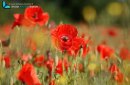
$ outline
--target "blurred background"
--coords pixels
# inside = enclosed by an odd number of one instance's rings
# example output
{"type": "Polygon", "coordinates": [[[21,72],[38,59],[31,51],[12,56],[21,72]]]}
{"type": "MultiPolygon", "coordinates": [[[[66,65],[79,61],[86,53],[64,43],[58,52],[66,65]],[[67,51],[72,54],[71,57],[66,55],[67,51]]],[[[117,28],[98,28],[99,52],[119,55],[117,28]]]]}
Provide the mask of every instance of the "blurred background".
{"type": "MultiPolygon", "coordinates": [[[[130,0],[4,0],[8,3],[17,2],[27,3],[26,2],[32,3],[32,2],[36,5],[41,5],[39,6],[43,7],[44,11],[49,13],[50,17],[50,21],[55,21],[57,24],[61,22],[66,23],[76,23],[83,22],[87,24],[91,24],[106,25],[114,25],[123,27],[128,28],[130,24],[130,0]]],[[[3,16],[1,17],[0,18],[0,25],[2,25],[6,23],[10,23],[13,22],[14,19],[13,14],[16,13],[23,13],[24,9],[25,8],[21,8],[15,9],[17,8],[11,9],[3,9],[1,5],[0,7],[0,16],[3,16]]]]}

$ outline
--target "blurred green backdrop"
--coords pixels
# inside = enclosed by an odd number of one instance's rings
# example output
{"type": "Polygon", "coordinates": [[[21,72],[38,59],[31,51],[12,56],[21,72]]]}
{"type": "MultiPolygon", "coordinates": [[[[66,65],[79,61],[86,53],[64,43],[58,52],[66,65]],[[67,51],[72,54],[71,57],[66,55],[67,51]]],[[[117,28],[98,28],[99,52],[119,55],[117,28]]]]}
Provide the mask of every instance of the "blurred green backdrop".
{"type": "MultiPolygon", "coordinates": [[[[40,5],[44,10],[44,11],[49,13],[50,17],[50,21],[55,21],[56,23],[60,23],[61,21],[65,23],[81,22],[84,21],[87,23],[101,24],[110,25],[112,24],[122,26],[129,26],[130,20],[130,0],[3,0],[6,1],[8,3],[15,3],[19,2],[24,3],[32,2],[36,5],[40,5]]],[[[7,23],[9,23],[13,21],[14,20],[13,15],[15,13],[23,13],[24,9],[25,8],[21,8],[15,9],[17,8],[11,9],[5,9],[0,6],[0,25],[7,23]]],[[[2,6],[2,3],[1,4],[2,6]]]]}

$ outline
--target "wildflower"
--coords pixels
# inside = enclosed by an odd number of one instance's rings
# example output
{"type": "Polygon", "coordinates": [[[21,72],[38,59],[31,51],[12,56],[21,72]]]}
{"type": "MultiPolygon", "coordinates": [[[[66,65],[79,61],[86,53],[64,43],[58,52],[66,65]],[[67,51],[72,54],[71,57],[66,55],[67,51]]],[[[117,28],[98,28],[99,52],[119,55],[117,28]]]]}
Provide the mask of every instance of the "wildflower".
{"type": "Polygon", "coordinates": [[[14,17],[15,21],[13,22],[12,29],[17,26],[23,25],[22,24],[24,18],[23,14],[14,14],[14,17]]]}
{"type": "Polygon", "coordinates": [[[108,28],[104,30],[104,34],[110,36],[111,37],[115,37],[119,35],[119,31],[117,27],[108,27],[108,28]]]}
{"type": "Polygon", "coordinates": [[[55,80],[51,80],[49,84],[50,85],[55,85],[55,80]]]}
{"type": "Polygon", "coordinates": [[[84,65],[81,63],[80,62],[78,66],[79,72],[84,72],[84,65]]]}
{"type": "Polygon", "coordinates": [[[114,77],[114,78],[118,83],[122,83],[124,78],[123,74],[120,72],[118,72],[114,77]]]}
{"type": "Polygon", "coordinates": [[[58,27],[51,32],[53,44],[55,45],[57,49],[61,50],[63,53],[63,51],[67,51],[70,47],[72,44],[72,40],[76,37],[78,32],[77,31],[76,27],[72,26],[74,25],[64,24],[59,24],[61,25],[57,26],[58,27]]]}
{"type": "Polygon", "coordinates": [[[8,40],[2,40],[2,46],[7,47],[10,45],[10,38],[6,39],[8,40]]]}
{"type": "Polygon", "coordinates": [[[109,70],[112,74],[120,72],[119,71],[119,69],[116,64],[112,64],[109,69],[109,70]]]}
{"type": "Polygon", "coordinates": [[[85,57],[89,50],[88,46],[87,48],[88,40],[83,39],[85,38],[75,37],[72,42],[72,46],[70,47],[69,51],[71,55],[75,55],[76,56],[77,55],[80,50],[81,52],[81,48],[83,52],[82,51],[82,56],[85,57]]]}
{"type": "Polygon", "coordinates": [[[108,31],[108,35],[114,37],[116,37],[118,34],[116,29],[111,29],[113,28],[106,30],[108,31]]]}
{"type": "Polygon", "coordinates": [[[56,70],[55,70],[57,74],[58,74],[62,75],[63,73],[63,62],[61,58],[60,60],[59,58],[58,63],[56,66],[56,70]]]}
{"type": "Polygon", "coordinates": [[[24,65],[23,66],[19,72],[18,75],[18,79],[27,85],[41,85],[40,80],[38,78],[34,68],[32,64],[27,63],[24,65]]]}
{"type": "Polygon", "coordinates": [[[110,47],[106,45],[100,44],[99,46],[98,44],[97,50],[100,54],[101,55],[101,59],[108,59],[114,52],[114,50],[110,47]]]}
{"type": "Polygon", "coordinates": [[[51,74],[53,67],[54,63],[54,59],[50,57],[45,61],[45,64],[48,70],[50,77],[51,75],[51,74]]]}
{"type": "Polygon", "coordinates": [[[4,56],[4,59],[6,68],[10,68],[11,64],[11,61],[10,56],[4,56]]]}
{"type": "Polygon", "coordinates": [[[10,24],[6,24],[1,27],[1,28],[4,34],[8,36],[9,36],[12,30],[11,31],[11,26],[13,25],[10,24]]]}
{"type": "Polygon", "coordinates": [[[116,64],[112,64],[109,69],[109,71],[110,71],[113,76],[114,74],[114,78],[118,83],[122,83],[123,81],[123,75],[120,71],[116,64]]]}
{"type": "Polygon", "coordinates": [[[42,8],[38,6],[30,6],[26,8],[24,14],[14,14],[15,21],[14,22],[12,28],[16,27],[14,26],[19,26],[32,27],[36,25],[37,24],[41,26],[43,26],[46,22],[47,24],[48,18],[49,20],[49,15],[48,14],[43,12],[42,8]]]}
{"type": "Polygon", "coordinates": [[[44,64],[44,62],[45,60],[43,55],[41,55],[37,56],[34,60],[34,63],[39,66],[45,65],[44,64]]]}
{"type": "Polygon", "coordinates": [[[49,17],[48,13],[44,13],[44,12],[41,7],[37,6],[30,6],[26,8],[24,13],[24,17],[34,23],[36,23],[40,25],[41,26],[42,26],[48,21],[49,17]]]}
{"type": "Polygon", "coordinates": [[[128,59],[129,61],[130,57],[130,52],[126,47],[125,49],[124,47],[120,49],[120,53],[119,54],[122,60],[127,60],[128,59]]]}

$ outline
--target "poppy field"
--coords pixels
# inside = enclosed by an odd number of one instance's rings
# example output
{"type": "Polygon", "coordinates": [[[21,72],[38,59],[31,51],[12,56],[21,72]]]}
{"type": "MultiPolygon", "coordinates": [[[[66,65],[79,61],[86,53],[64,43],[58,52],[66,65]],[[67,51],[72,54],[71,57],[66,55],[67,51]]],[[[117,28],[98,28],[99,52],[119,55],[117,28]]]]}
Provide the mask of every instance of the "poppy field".
{"type": "MultiPolygon", "coordinates": [[[[84,23],[72,24],[61,22],[59,20],[59,25],[54,22],[49,22],[50,17],[48,12],[44,11],[43,7],[37,6],[30,6],[25,9],[23,13],[18,13],[14,14],[14,20],[12,24],[7,24],[0,27],[2,31],[0,31],[0,85],[129,85],[130,83],[130,36],[130,29],[122,29],[122,27],[117,26],[113,26],[93,25],[89,26],[84,23]]],[[[86,18],[88,20],[92,20],[94,17],[86,18]]]]}

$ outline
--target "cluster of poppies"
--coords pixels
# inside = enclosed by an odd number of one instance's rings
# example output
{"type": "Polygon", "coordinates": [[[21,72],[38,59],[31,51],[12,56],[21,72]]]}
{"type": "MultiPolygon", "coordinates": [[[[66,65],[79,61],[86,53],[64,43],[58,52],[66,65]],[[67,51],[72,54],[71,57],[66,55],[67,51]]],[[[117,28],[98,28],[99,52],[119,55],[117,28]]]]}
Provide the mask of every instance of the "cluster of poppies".
{"type": "MultiPolygon", "coordinates": [[[[49,33],[51,38],[52,44],[55,48],[56,55],[51,55],[52,52],[44,47],[46,50],[46,55],[43,54],[38,52],[36,45],[39,44],[39,40],[37,40],[43,38],[42,32],[39,32],[34,35],[37,39],[33,39],[38,42],[35,42],[31,39],[27,40],[27,46],[32,50],[34,50],[29,53],[25,53],[20,50],[12,51],[8,50],[6,50],[10,52],[7,52],[3,55],[0,47],[0,66],[2,65],[1,61],[5,63],[5,67],[8,69],[15,67],[13,64],[12,60],[18,61],[18,67],[21,67],[17,73],[17,81],[27,85],[43,85],[43,82],[50,85],[71,85],[70,82],[74,82],[72,85],[76,82],[77,82],[78,78],[77,75],[79,75],[83,73],[87,75],[88,74],[87,72],[91,73],[89,74],[90,78],[92,78],[96,77],[96,73],[103,71],[107,72],[107,73],[112,76],[110,77],[119,83],[122,83],[126,77],[118,65],[118,62],[125,62],[125,60],[130,60],[130,53],[129,49],[125,48],[121,48],[119,55],[120,57],[117,56],[115,50],[104,42],[100,44],[93,48],[92,43],[90,36],[86,36],[83,33],[80,37],[76,26],[69,24],[60,24],[57,26],[52,26],[53,29],[47,29],[48,19],[49,21],[49,15],[43,11],[41,7],[37,6],[30,6],[25,9],[25,10],[24,14],[14,14],[15,21],[13,23],[12,28],[13,30],[17,28],[17,27],[26,28],[29,32],[36,27],[39,27],[41,30],[45,25],[45,29],[49,30],[49,33]],[[39,69],[40,68],[44,68],[44,70],[48,70],[47,71],[46,75],[41,78],[39,78],[41,70],[40,72],[35,69],[35,68],[39,69]],[[57,51],[62,54],[60,58],[58,54],[57,55],[57,51]],[[13,58],[9,57],[13,54],[13,58]],[[57,79],[57,76],[61,76],[59,77],[57,79]],[[39,34],[41,34],[39,38],[39,34]],[[98,69],[101,68],[100,70],[98,69]],[[72,76],[70,75],[73,74],[72,76]],[[74,78],[71,77],[73,76],[74,78]],[[41,80],[44,79],[46,80],[41,80]]],[[[107,32],[109,36],[117,36],[117,34],[116,30],[109,29],[107,32]]],[[[6,41],[2,41],[3,48],[7,48],[5,44],[8,42],[6,41]]],[[[15,82],[12,84],[11,85],[15,85],[15,82]]],[[[8,45],[8,49],[11,49],[8,45]]],[[[1,75],[0,78],[1,80],[1,75]]]]}

